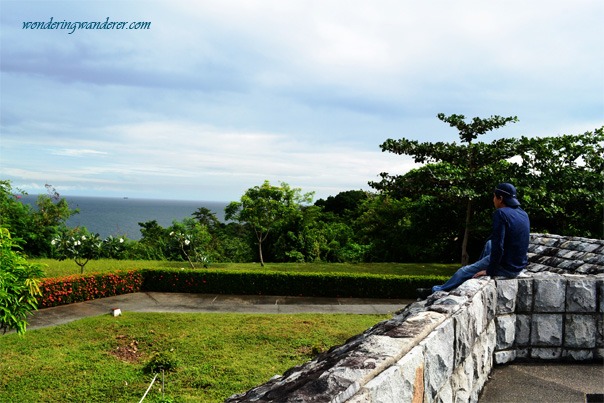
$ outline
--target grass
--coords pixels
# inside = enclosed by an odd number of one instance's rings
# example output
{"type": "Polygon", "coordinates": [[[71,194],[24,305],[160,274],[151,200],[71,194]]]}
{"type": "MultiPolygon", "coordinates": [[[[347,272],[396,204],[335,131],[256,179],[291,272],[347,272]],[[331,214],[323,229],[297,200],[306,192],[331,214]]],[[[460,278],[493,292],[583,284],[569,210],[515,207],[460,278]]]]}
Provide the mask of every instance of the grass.
{"type": "MultiPolygon", "coordinates": [[[[403,275],[436,275],[449,276],[460,266],[456,264],[422,263],[290,263],[266,263],[263,269],[258,263],[214,263],[209,266],[210,269],[223,270],[260,270],[302,272],[361,273],[403,275]]],[[[89,261],[83,273],[87,274],[95,272],[100,273],[145,268],[151,269],[156,268],[175,268],[188,267],[186,262],[150,261],[122,260],[101,259],[89,261]]],[[[33,263],[40,263],[44,265],[45,277],[61,277],[80,273],[79,267],[72,260],[59,261],[51,259],[29,259],[33,263]]]]}
{"type": "MultiPolygon", "coordinates": [[[[319,352],[341,343],[391,315],[352,315],[318,314],[281,315],[137,313],[127,312],[116,319],[108,315],[85,319],[56,327],[28,331],[24,336],[9,334],[0,337],[0,402],[49,402],[62,401],[85,402],[126,402],[139,401],[154,376],[143,370],[155,353],[170,353],[178,364],[176,371],[166,374],[166,396],[177,402],[218,402],[235,393],[240,393],[267,381],[274,375],[307,361],[319,352]]],[[[273,271],[390,274],[397,275],[451,275],[459,266],[448,264],[421,264],[375,263],[371,264],[295,263],[266,264],[263,269],[259,264],[215,263],[209,269],[224,270],[264,270],[273,271]]],[[[85,274],[114,272],[120,270],[187,267],[185,262],[114,260],[103,259],[90,261],[85,268],[85,274]]],[[[71,260],[29,259],[33,263],[43,263],[46,278],[79,274],[79,267],[71,260]]],[[[144,401],[149,402],[162,402],[160,391],[156,385],[144,401]]]]}
{"type": "MultiPolygon", "coordinates": [[[[177,366],[175,372],[166,373],[166,396],[180,402],[218,402],[235,393],[240,393],[269,380],[272,376],[311,359],[316,353],[340,344],[390,315],[299,314],[293,315],[127,313],[117,318],[108,315],[84,319],[60,326],[29,331],[23,336],[9,334],[0,337],[0,402],[52,402],[61,401],[84,402],[131,402],[140,400],[153,376],[144,372],[145,365],[156,352],[171,354],[177,366]]],[[[157,382],[145,401],[150,402],[162,400],[157,382]]]]}

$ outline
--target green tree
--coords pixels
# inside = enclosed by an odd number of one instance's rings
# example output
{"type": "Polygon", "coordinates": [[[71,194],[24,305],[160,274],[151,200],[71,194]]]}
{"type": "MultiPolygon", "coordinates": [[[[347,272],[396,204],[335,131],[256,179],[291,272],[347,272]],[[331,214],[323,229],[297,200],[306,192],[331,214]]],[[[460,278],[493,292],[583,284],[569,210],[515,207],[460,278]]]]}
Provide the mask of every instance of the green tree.
{"type": "Polygon", "coordinates": [[[33,310],[37,309],[37,302],[36,297],[40,295],[39,284],[39,277],[43,275],[40,265],[30,264],[21,253],[17,244],[7,228],[0,227],[0,328],[4,333],[9,330],[14,329],[20,334],[24,333],[27,325],[26,318],[33,310]]]}
{"type": "Polygon", "coordinates": [[[52,244],[55,249],[55,255],[58,260],[73,259],[76,264],[80,267],[80,273],[83,274],[85,266],[90,260],[97,259],[101,256],[102,252],[103,243],[98,234],[92,234],[84,227],[78,227],[66,230],[63,234],[52,241],[52,244]]]}
{"type": "Polygon", "coordinates": [[[490,186],[507,178],[506,172],[508,167],[506,160],[515,155],[518,139],[498,139],[489,144],[475,141],[479,136],[493,130],[518,121],[517,117],[503,117],[495,115],[485,119],[475,117],[468,124],[464,115],[446,115],[439,113],[438,119],[457,129],[462,144],[440,142],[434,143],[403,139],[388,139],[381,146],[382,151],[386,151],[401,155],[413,155],[415,163],[425,163],[432,164],[420,171],[414,171],[414,175],[392,176],[387,173],[381,173],[382,182],[369,182],[372,187],[398,197],[415,194],[436,196],[442,203],[458,204],[461,200],[465,206],[461,252],[462,266],[469,262],[468,245],[472,220],[475,210],[475,200],[485,194],[485,185],[490,186]]]}
{"type": "Polygon", "coordinates": [[[518,150],[520,158],[517,175],[518,186],[522,188],[526,209],[531,218],[531,226],[537,231],[542,231],[565,235],[581,236],[595,238],[604,238],[604,126],[594,130],[577,135],[565,135],[549,137],[521,138],[518,150]]]}
{"type": "Polygon", "coordinates": [[[202,263],[204,267],[208,267],[210,262],[210,258],[206,251],[207,247],[210,243],[212,238],[208,231],[207,226],[202,224],[191,218],[185,219],[181,222],[176,222],[169,228],[170,232],[169,234],[172,239],[176,243],[179,257],[187,260],[191,268],[195,268],[194,262],[198,262],[202,263]]]}
{"type": "Polygon", "coordinates": [[[78,213],[77,209],[71,211],[66,200],[62,198],[51,185],[45,185],[48,195],[40,195],[37,200],[37,210],[21,201],[21,196],[26,194],[18,189],[14,195],[10,181],[2,180],[0,184],[0,214],[1,224],[10,230],[12,236],[23,240],[23,251],[31,256],[50,256],[51,250],[51,241],[64,229],[66,220],[72,215],[78,213]]]}
{"type": "Polygon", "coordinates": [[[274,186],[267,180],[260,186],[256,186],[247,190],[241,198],[239,202],[231,202],[225,209],[225,218],[228,220],[233,219],[239,222],[245,223],[253,229],[258,247],[258,252],[261,265],[264,266],[264,261],[262,245],[271,231],[301,209],[302,204],[312,202],[313,193],[301,194],[301,189],[297,188],[291,188],[288,184],[281,182],[279,186],[274,186]]]}

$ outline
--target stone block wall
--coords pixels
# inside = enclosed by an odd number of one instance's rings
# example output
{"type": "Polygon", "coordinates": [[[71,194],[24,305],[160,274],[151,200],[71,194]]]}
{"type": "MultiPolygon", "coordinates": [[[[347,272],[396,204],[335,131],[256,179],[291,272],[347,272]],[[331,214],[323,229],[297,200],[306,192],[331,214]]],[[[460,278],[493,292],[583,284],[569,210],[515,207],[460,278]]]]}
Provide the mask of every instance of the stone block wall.
{"type": "Polygon", "coordinates": [[[532,234],[529,258],[531,263],[525,275],[514,280],[485,278],[469,280],[453,291],[435,293],[426,300],[413,303],[395,314],[392,319],[380,323],[314,359],[243,394],[232,396],[227,402],[458,402],[477,401],[494,363],[505,363],[518,359],[550,359],[590,360],[603,358],[604,294],[604,241],[561,237],[554,235],[532,234]]]}
{"type": "Polygon", "coordinates": [[[514,280],[496,279],[497,297],[497,343],[495,355],[495,363],[505,363],[518,359],[566,360],[582,361],[604,359],[604,241],[581,238],[568,238],[555,235],[532,234],[529,252],[530,264],[525,274],[514,280]]]}

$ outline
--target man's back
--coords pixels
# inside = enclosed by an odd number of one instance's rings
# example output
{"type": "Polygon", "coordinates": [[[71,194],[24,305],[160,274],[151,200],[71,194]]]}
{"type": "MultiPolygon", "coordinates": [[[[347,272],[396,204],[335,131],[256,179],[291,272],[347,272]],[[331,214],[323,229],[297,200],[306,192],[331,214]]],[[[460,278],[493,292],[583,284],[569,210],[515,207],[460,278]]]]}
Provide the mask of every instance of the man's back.
{"type": "Polygon", "coordinates": [[[530,233],[530,222],[527,214],[521,207],[503,207],[496,210],[493,215],[493,231],[491,240],[492,244],[491,257],[489,272],[495,274],[490,270],[494,270],[499,266],[508,271],[515,273],[519,272],[527,266],[527,256],[530,233]]]}

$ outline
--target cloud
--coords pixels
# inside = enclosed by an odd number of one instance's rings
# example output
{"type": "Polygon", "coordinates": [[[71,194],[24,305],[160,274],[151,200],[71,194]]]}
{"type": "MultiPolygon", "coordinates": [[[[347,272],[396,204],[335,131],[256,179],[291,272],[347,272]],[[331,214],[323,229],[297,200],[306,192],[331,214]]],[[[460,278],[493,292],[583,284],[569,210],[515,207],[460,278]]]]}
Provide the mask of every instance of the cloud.
{"type": "Polygon", "coordinates": [[[105,152],[87,149],[62,149],[58,150],[53,150],[49,153],[56,155],[62,156],[79,157],[83,157],[95,155],[106,155],[107,153],[105,152]]]}
{"type": "Polygon", "coordinates": [[[324,197],[345,190],[363,188],[381,172],[402,173],[414,166],[408,159],[379,152],[379,145],[388,138],[406,137],[426,141],[458,141],[457,132],[436,119],[436,113],[461,113],[467,116],[518,115],[521,122],[485,136],[485,142],[503,136],[573,134],[602,126],[604,71],[603,39],[604,4],[600,0],[568,2],[523,1],[487,2],[477,0],[420,2],[396,1],[208,1],[200,2],[159,0],[152,2],[121,2],[119,8],[111,1],[2,2],[0,64],[2,75],[0,128],[2,132],[0,175],[24,184],[45,182],[82,194],[135,193],[160,199],[165,192],[174,197],[231,200],[266,179],[318,191],[324,197]],[[62,31],[22,30],[22,21],[47,21],[52,17],[56,20],[151,21],[150,31],[62,31]]]}

